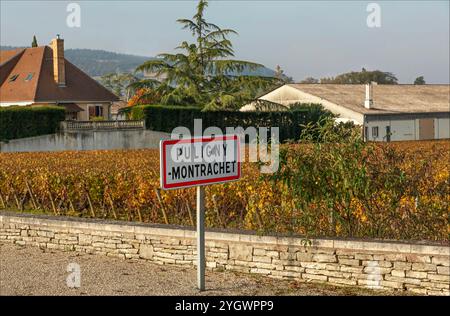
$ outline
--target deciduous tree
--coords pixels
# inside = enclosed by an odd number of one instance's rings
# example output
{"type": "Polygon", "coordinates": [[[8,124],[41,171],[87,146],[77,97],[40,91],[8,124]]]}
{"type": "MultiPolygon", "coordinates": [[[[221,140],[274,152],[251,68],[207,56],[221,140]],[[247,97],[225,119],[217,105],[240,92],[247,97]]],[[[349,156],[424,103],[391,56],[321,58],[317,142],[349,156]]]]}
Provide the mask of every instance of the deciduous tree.
{"type": "Polygon", "coordinates": [[[414,85],[425,85],[426,83],[424,77],[425,76],[420,76],[416,78],[414,82],[414,85]]]}

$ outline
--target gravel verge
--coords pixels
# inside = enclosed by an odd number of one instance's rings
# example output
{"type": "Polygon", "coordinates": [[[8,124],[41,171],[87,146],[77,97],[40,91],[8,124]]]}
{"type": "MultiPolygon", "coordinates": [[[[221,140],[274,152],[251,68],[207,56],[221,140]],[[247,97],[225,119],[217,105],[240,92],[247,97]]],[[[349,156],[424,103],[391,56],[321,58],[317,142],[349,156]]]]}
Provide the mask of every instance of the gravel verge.
{"type": "Polygon", "coordinates": [[[377,291],[352,287],[341,287],[307,282],[273,279],[262,276],[239,273],[228,271],[220,272],[206,271],[206,291],[199,293],[196,289],[196,270],[192,267],[179,267],[167,265],[160,265],[140,260],[125,260],[103,256],[78,253],[44,250],[34,247],[24,247],[7,243],[0,243],[0,295],[177,295],[225,295],[229,296],[238,295],[248,296],[263,295],[324,295],[328,296],[337,295],[405,295],[401,292],[377,291]],[[66,281],[70,273],[66,270],[71,262],[80,265],[81,275],[81,286],[77,288],[68,288],[66,281]]]}

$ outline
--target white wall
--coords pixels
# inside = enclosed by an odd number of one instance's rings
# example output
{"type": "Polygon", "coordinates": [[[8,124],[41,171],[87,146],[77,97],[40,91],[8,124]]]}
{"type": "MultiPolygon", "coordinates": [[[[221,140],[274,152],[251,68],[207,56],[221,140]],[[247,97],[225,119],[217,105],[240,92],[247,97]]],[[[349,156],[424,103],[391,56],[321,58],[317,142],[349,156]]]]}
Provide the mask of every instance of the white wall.
{"type": "Polygon", "coordinates": [[[146,130],[116,130],[110,131],[93,131],[71,132],[53,134],[12,140],[5,142],[0,142],[0,152],[36,152],[78,150],[101,150],[124,149],[133,149],[158,148],[161,139],[170,139],[170,134],[161,132],[146,130]]]}
{"type": "Polygon", "coordinates": [[[27,106],[33,104],[33,101],[27,101],[25,102],[0,102],[0,107],[19,106],[27,106]]]}
{"type": "Polygon", "coordinates": [[[411,140],[415,140],[419,138],[418,135],[418,123],[416,124],[416,120],[412,119],[394,119],[392,120],[391,121],[391,141],[411,140]],[[416,130],[416,126],[417,124],[417,132],[416,130]]]}
{"type": "Polygon", "coordinates": [[[391,130],[391,141],[402,141],[419,140],[419,123],[420,119],[430,118],[434,118],[435,139],[450,139],[450,114],[440,113],[428,113],[426,114],[415,114],[393,115],[366,116],[364,126],[368,128],[368,136],[367,140],[374,141],[386,141],[386,126],[390,126],[391,130]],[[379,137],[374,138],[372,134],[372,127],[376,127],[377,125],[379,129],[379,137]]]}
{"type": "Polygon", "coordinates": [[[436,120],[435,127],[436,138],[441,139],[450,139],[450,117],[446,118],[439,118],[436,120]]]}

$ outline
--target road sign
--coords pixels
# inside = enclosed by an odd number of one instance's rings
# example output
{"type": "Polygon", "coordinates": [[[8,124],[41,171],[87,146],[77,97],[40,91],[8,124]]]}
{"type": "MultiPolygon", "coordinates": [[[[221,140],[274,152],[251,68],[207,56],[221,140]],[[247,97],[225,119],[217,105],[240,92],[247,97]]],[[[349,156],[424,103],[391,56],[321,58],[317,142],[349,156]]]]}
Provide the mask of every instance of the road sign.
{"type": "Polygon", "coordinates": [[[197,271],[198,289],[201,291],[205,290],[205,251],[204,206],[205,194],[204,185],[238,180],[241,175],[240,150],[239,136],[233,135],[224,136],[195,138],[176,140],[162,140],[160,143],[160,174],[161,188],[166,190],[171,189],[179,189],[193,186],[197,186],[197,200],[196,215],[197,225],[197,271]]]}
{"type": "Polygon", "coordinates": [[[239,138],[235,135],[225,136],[195,138],[176,140],[162,140],[160,143],[160,160],[161,188],[166,189],[176,189],[194,186],[225,182],[239,180],[241,173],[239,138]]]}

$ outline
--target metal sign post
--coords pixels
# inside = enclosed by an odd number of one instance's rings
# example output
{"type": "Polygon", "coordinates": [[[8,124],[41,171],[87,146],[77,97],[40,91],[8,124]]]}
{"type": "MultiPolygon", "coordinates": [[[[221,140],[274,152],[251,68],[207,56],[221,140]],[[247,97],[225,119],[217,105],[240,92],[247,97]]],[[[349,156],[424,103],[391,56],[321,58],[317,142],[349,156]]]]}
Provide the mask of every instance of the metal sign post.
{"type": "Polygon", "coordinates": [[[204,206],[205,194],[205,190],[203,186],[197,186],[197,278],[198,288],[201,292],[205,290],[205,234],[204,219],[205,211],[204,206]]]}
{"type": "Polygon", "coordinates": [[[196,225],[197,233],[197,266],[198,288],[201,292],[205,290],[205,227],[204,223],[205,215],[205,185],[239,180],[241,176],[240,147],[239,139],[237,135],[228,135],[224,136],[209,137],[175,140],[164,140],[160,142],[160,177],[161,188],[165,190],[186,188],[195,186],[197,192],[196,205],[197,221],[196,225]]]}

